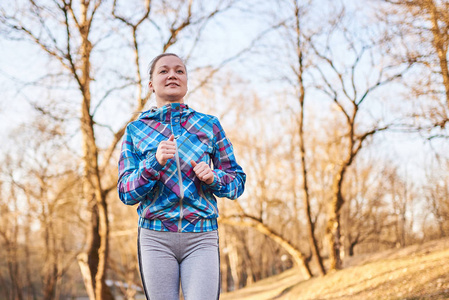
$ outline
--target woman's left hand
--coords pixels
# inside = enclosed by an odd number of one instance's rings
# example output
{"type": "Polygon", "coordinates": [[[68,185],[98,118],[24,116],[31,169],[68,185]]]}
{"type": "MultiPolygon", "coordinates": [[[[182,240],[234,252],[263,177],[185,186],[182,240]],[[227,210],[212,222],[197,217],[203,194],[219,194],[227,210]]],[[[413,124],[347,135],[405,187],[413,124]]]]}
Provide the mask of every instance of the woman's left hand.
{"type": "Polygon", "coordinates": [[[202,161],[201,162],[197,164],[195,161],[191,160],[191,164],[196,175],[199,179],[207,184],[212,184],[214,180],[214,174],[212,170],[210,169],[209,165],[202,161]]]}

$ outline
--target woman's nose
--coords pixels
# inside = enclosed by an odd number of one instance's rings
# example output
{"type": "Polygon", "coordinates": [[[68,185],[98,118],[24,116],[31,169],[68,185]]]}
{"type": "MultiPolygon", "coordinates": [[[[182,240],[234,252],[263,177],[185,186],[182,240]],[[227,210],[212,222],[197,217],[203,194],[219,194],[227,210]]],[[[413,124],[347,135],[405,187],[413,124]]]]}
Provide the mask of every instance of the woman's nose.
{"type": "Polygon", "coordinates": [[[175,78],[176,76],[176,72],[172,71],[170,71],[168,75],[169,78],[175,78]]]}

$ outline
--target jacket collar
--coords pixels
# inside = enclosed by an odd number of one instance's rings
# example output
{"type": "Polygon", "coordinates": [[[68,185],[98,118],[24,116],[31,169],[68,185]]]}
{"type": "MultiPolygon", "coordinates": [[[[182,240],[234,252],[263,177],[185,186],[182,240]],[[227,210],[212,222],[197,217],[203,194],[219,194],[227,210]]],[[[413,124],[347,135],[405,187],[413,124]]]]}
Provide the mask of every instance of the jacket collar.
{"type": "Polygon", "coordinates": [[[162,121],[169,122],[172,117],[176,116],[181,117],[179,116],[186,117],[194,111],[186,104],[182,103],[171,103],[158,108],[157,107],[153,107],[149,110],[142,113],[139,117],[139,119],[153,119],[158,121],[162,121]]]}

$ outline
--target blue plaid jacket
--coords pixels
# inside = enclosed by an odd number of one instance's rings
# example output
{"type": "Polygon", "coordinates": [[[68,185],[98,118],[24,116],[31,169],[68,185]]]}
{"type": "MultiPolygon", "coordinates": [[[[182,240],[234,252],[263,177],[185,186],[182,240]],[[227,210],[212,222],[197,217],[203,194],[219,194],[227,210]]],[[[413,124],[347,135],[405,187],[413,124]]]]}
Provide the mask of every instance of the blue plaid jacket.
{"type": "Polygon", "coordinates": [[[233,147],[216,117],[200,113],[195,111],[184,104],[174,103],[142,113],[139,119],[128,124],[123,139],[121,153],[118,165],[119,169],[119,176],[117,186],[119,196],[122,202],[128,205],[138,204],[139,226],[144,228],[161,231],[192,232],[202,232],[216,230],[218,213],[217,202],[215,196],[236,199],[243,193],[246,176],[234,157],[233,147]],[[157,148],[160,142],[169,138],[173,132],[177,146],[177,153],[174,159],[169,159],[164,167],[159,164],[155,156],[157,148]],[[203,161],[210,165],[213,163],[214,182],[208,185],[197,178],[190,163],[191,159],[198,162],[203,161]]]}

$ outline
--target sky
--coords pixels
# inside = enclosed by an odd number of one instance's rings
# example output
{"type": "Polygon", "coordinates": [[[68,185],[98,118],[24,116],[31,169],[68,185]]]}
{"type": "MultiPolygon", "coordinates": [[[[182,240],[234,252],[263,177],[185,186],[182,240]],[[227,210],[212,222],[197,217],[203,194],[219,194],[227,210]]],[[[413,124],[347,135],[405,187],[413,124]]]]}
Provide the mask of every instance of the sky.
{"type": "MultiPolygon", "coordinates": [[[[11,130],[23,122],[28,122],[35,113],[29,103],[39,97],[45,98],[49,96],[43,91],[24,84],[28,81],[41,77],[51,64],[38,48],[16,41],[10,41],[0,37],[0,86],[1,90],[0,111],[1,140],[7,140],[11,130]]],[[[188,66],[194,68],[198,66],[215,65],[246,48],[258,34],[268,28],[271,21],[269,13],[265,15],[267,8],[260,4],[268,2],[259,1],[259,6],[247,7],[248,12],[242,12],[236,9],[228,12],[210,23],[204,33],[201,47],[196,50],[194,57],[188,62],[188,66]],[[259,11],[258,15],[253,13],[259,11]]],[[[235,78],[230,88],[245,93],[245,85],[249,94],[255,92],[262,98],[272,99],[275,92],[289,87],[288,83],[282,79],[283,71],[278,65],[287,58],[275,53],[284,47],[284,42],[279,34],[270,31],[263,39],[258,40],[256,48],[226,65],[223,72],[231,72],[235,78]]],[[[416,165],[422,169],[429,159],[428,154],[431,150],[430,144],[417,135],[388,134],[379,136],[376,140],[379,144],[378,151],[384,151],[388,155],[405,161],[404,166],[416,165]]],[[[127,119],[125,103],[119,98],[110,100],[118,107],[118,111],[108,111],[98,118],[106,122],[111,116],[127,119]]],[[[146,68],[157,51],[150,48],[149,55],[142,58],[141,65],[146,68]]],[[[319,110],[321,106],[318,94],[310,98],[309,104],[319,110]]],[[[274,103],[274,110],[283,110],[285,103],[274,103]]],[[[319,13],[310,19],[319,27],[319,13]]],[[[325,14],[331,7],[323,6],[320,13],[325,14]]],[[[69,91],[65,100],[70,103],[73,96],[69,91]]],[[[112,66],[123,62],[119,59],[115,61],[108,61],[112,66]]],[[[173,51],[183,51],[184,47],[174,46],[173,51]]],[[[192,96],[189,100],[194,104],[196,99],[192,96]]],[[[120,127],[121,122],[116,122],[113,126],[120,127]]],[[[345,3],[352,5],[358,1],[351,1],[345,3]]],[[[120,47],[117,47],[117,55],[120,55],[120,47]]],[[[374,113],[379,108],[371,107],[374,113]]],[[[103,72],[100,76],[107,76],[107,72],[103,72]]],[[[194,84],[195,78],[190,78],[191,83],[194,84]]],[[[441,142],[435,141],[439,149],[441,142]]],[[[243,1],[241,5],[245,7],[247,2],[243,1]]],[[[80,112],[76,111],[70,111],[75,115],[80,112]]],[[[124,92],[123,97],[129,97],[124,92]]]]}

